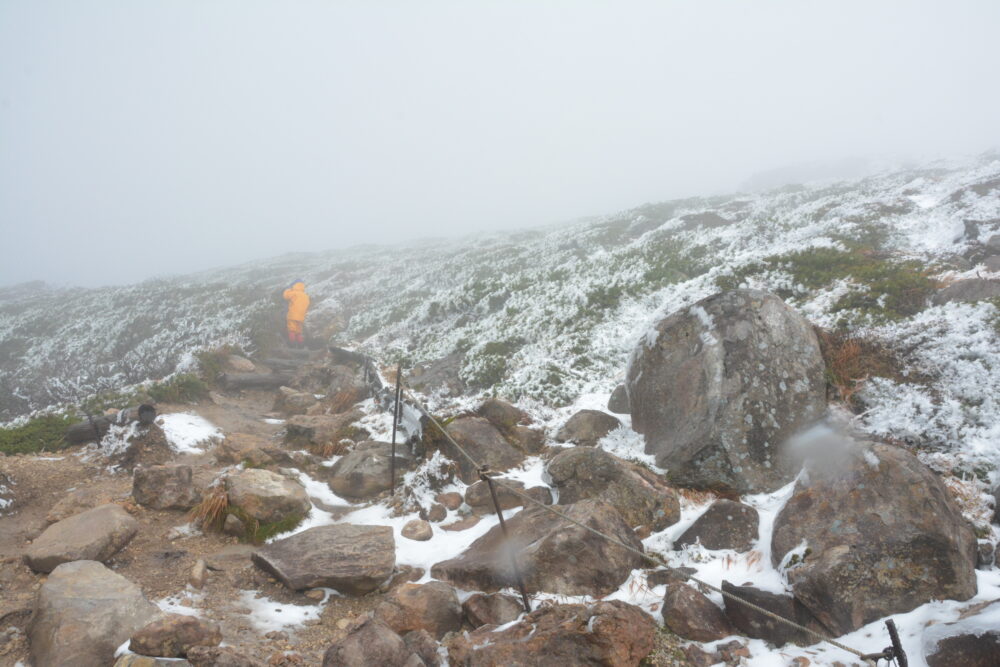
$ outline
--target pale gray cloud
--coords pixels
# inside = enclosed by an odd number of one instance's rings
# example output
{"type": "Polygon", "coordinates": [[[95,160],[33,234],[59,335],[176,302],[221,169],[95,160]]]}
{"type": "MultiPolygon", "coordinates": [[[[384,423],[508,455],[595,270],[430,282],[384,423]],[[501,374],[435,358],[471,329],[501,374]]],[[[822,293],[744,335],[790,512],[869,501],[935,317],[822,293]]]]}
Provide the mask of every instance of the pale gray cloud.
{"type": "Polygon", "coordinates": [[[736,189],[756,172],[821,161],[856,164],[859,157],[921,157],[978,152],[1000,145],[1000,89],[994,83],[1000,62],[1000,2],[975,2],[665,2],[416,2],[80,1],[2,0],[0,9],[0,284],[36,279],[84,285],[125,282],[295,251],[532,225],[613,211],[647,201],[736,189]]]}

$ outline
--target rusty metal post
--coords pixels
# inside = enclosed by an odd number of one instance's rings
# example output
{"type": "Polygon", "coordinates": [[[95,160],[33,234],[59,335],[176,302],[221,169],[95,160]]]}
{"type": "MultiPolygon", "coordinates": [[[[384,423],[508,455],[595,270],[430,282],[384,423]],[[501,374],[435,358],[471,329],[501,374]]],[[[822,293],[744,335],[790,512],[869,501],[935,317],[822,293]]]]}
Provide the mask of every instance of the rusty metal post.
{"type": "Polygon", "coordinates": [[[400,416],[401,388],[401,363],[397,367],[393,411],[392,444],[390,466],[390,488],[392,493],[394,493],[396,484],[395,478],[397,429],[400,416]]]}
{"type": "MultiPolygon", "coordinates": [[[[503,516],[493,480],[487,475],[485,471],[480,471],[480,477],[488,486],[506,545],[510,546],[509,536],[503,516]]],[[[520,591],[522,602],[527,613],[532,611],[525,585],[517,563],[517,554],[511,549],[510,554],[512,567],[516,582],[520,591]]]]}

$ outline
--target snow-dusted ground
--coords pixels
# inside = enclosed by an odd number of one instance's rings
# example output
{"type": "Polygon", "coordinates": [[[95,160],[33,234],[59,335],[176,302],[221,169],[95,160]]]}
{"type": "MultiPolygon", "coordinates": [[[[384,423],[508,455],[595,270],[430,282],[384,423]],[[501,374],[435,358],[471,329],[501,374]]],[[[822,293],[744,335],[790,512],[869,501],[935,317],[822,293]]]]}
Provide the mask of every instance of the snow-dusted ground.
{"type": "Polygon", "coordinates": [[[219,428],[199,415],[187,413],[169,413],[161,415],[156,418],[156,423],[162,428],[168,443],[179,453],[200,453],[207,447],[224,439],[224,434],[219,428]]]}
{"type": "MultiPolygon", "coordinates": [[[[985,157],[881,174],[858,182],[807,186],[645,206],[593,222],[520,233],[314,255],[298,255],[196,276],[129,287],[44,293],[44,308],[27,309],[30,299],[0,303],[0,340],[30,340],[18,364],[0,366],[0,387],[10,387],[5,417],[98,390],[158,377],[177,369],[197,346],[227,341],[250,345],[250,323],[274,306],[260,295],[287,282],[290,271],[304,276],[315,301],[310,320],[318,326],[339,319],[347,326],[344,335],[380,361],[424,362],[462,351],[461,376],[474,387],[464,398],[428,397],[432,410],[447,415],[474,406],[482,395],[494,393],[514,399],[553,433],[578,408],[603,408],[613,387],[622,380],[630,353],[658,319],[717,291],[719,281],[738,275],[745,286],[777,290],[816,324],[829,327],[840,321],[881,341],[902,357],[915,380],[869,379],[860,394],[868,409],[854,421],[857,428],[918,447],[923,460],[946,475],[946,483],[961,494],[964,513],[983,528],[991,509],[985,494],[1000,463],[1000,310],[995,303],[932,305],[911,316],[887,320],[859,311],[837,310],[841,297],[868,289],[849,274],[817,288],[797,284],[793,274],[761,260],[811,248],[843,249],[877,235],[879,251],[891,261],[914,260],[943,282],[986,274],[982,265],[963,272],[944,264],[970,248],[964,221],[978,221],[982,241],[1000,230],[1000,159],[985,157]],[[710,227],[689,216],[717,215],[724,223],[710,227]],[[179,323],[175,328],[154,325],[168,317],[179,323]],[[120,303],[144,304],[125,313],[120,303]],[[243,305],[217,311],[219,302],[243,305]],[[77,359],[98,359],[82,369],[77,359]],[[155,368],[148,359],[166,360],[155,368]]],[[[682,522],[646,539],[646,547],[662,552],[673,564],[694,567],[707,582],[750,582],[769,590],[784,590],[785,582],[769,562],[769,529],[789,490],[747,499],[760,511],[762,532],[758,548],[748,554],[706,551],[697,546],[673,553],[669,544],[708,504],[684,501],[682,522]]],[[[413,543],[398,533],[410,516],[393,516],[384,505],[358,506],[339,518],[317,506],[301,528],[337,521],[392,525],[397,538],[399,562],[425,567],[458,554],[497,521],[489,517],[462,534],[436,530],[430,542],[413,543]]],[[[957,616],[958,603],[936,601],[896,618],[913,665],[922,665],[922,642],[957,616]]],[[[790,656],[802,655],[819,664],[850,658],[837,650],[818,647],[772,651],[754,640],[752,665],[786,664],[790,656]]],[[[600,445],[618,456],[652,463],[626,419],[600,445]]],[[[649,589],[638,572],[614,596],[641,605],[654,614],[663,590],[649,589]]],[[[863,650],[880,650],[888,643],[879,621],[842,639],[863,650]]],[[[1000,598],[1000,570],[980,571],[977,601],[1000,598]]],[[[376,438],[388,437],[389,419],[368,402],[363,424],[376,438]]],[[[309,494],[329,507],[352,505],[303,475],[309,494]]],[[[511,475],[532,484],[546,481],[541,460],[532,459],[511,475]]],[[[419,497],[426,496],[434,465],[426,465],[405,479],[419,497]]]]}

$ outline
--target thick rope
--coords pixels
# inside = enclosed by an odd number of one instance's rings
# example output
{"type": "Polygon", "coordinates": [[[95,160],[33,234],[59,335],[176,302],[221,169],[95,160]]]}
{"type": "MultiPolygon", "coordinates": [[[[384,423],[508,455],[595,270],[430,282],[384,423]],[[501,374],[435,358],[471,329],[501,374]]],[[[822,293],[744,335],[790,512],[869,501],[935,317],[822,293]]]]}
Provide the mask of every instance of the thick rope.
{"type": "MultiPolygon", "coordinates": [[[[524,500],[553,514],[564,520],[637,555],[643,559],[656,565],[664,567],[675,574],[721,595],[763,615],[854,655],[870,664],[874,664],[864,653],[843,644],[824,634],[783,617],[771,611],[675,568],[666,563],[659,554],[645,552],[623,542],[615,537],[601,532],[581,522],[494,478],[494,483],[524,500]]],[[[449,435],[441,425],[412,394],[404,391],[416,408],[431,421],[443,436],[479,471],[483,472],[487,470],[449,435]]]]}

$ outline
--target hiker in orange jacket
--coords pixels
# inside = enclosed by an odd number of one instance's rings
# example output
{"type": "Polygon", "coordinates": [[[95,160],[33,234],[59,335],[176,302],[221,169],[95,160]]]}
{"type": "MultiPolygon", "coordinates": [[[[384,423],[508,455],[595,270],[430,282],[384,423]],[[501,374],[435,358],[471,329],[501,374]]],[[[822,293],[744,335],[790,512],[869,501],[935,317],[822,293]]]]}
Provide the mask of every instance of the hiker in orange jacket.
{"type": "Polygon", "coordinates": [[[310,299],[305,290],[304,282],[300,279],[296,279],[283,293],[283,297],[288,303],[288,309],[286,317],[289,343],[293,346],[299,346],[304,345],[303,326],[310,303],[310,299]]]}

